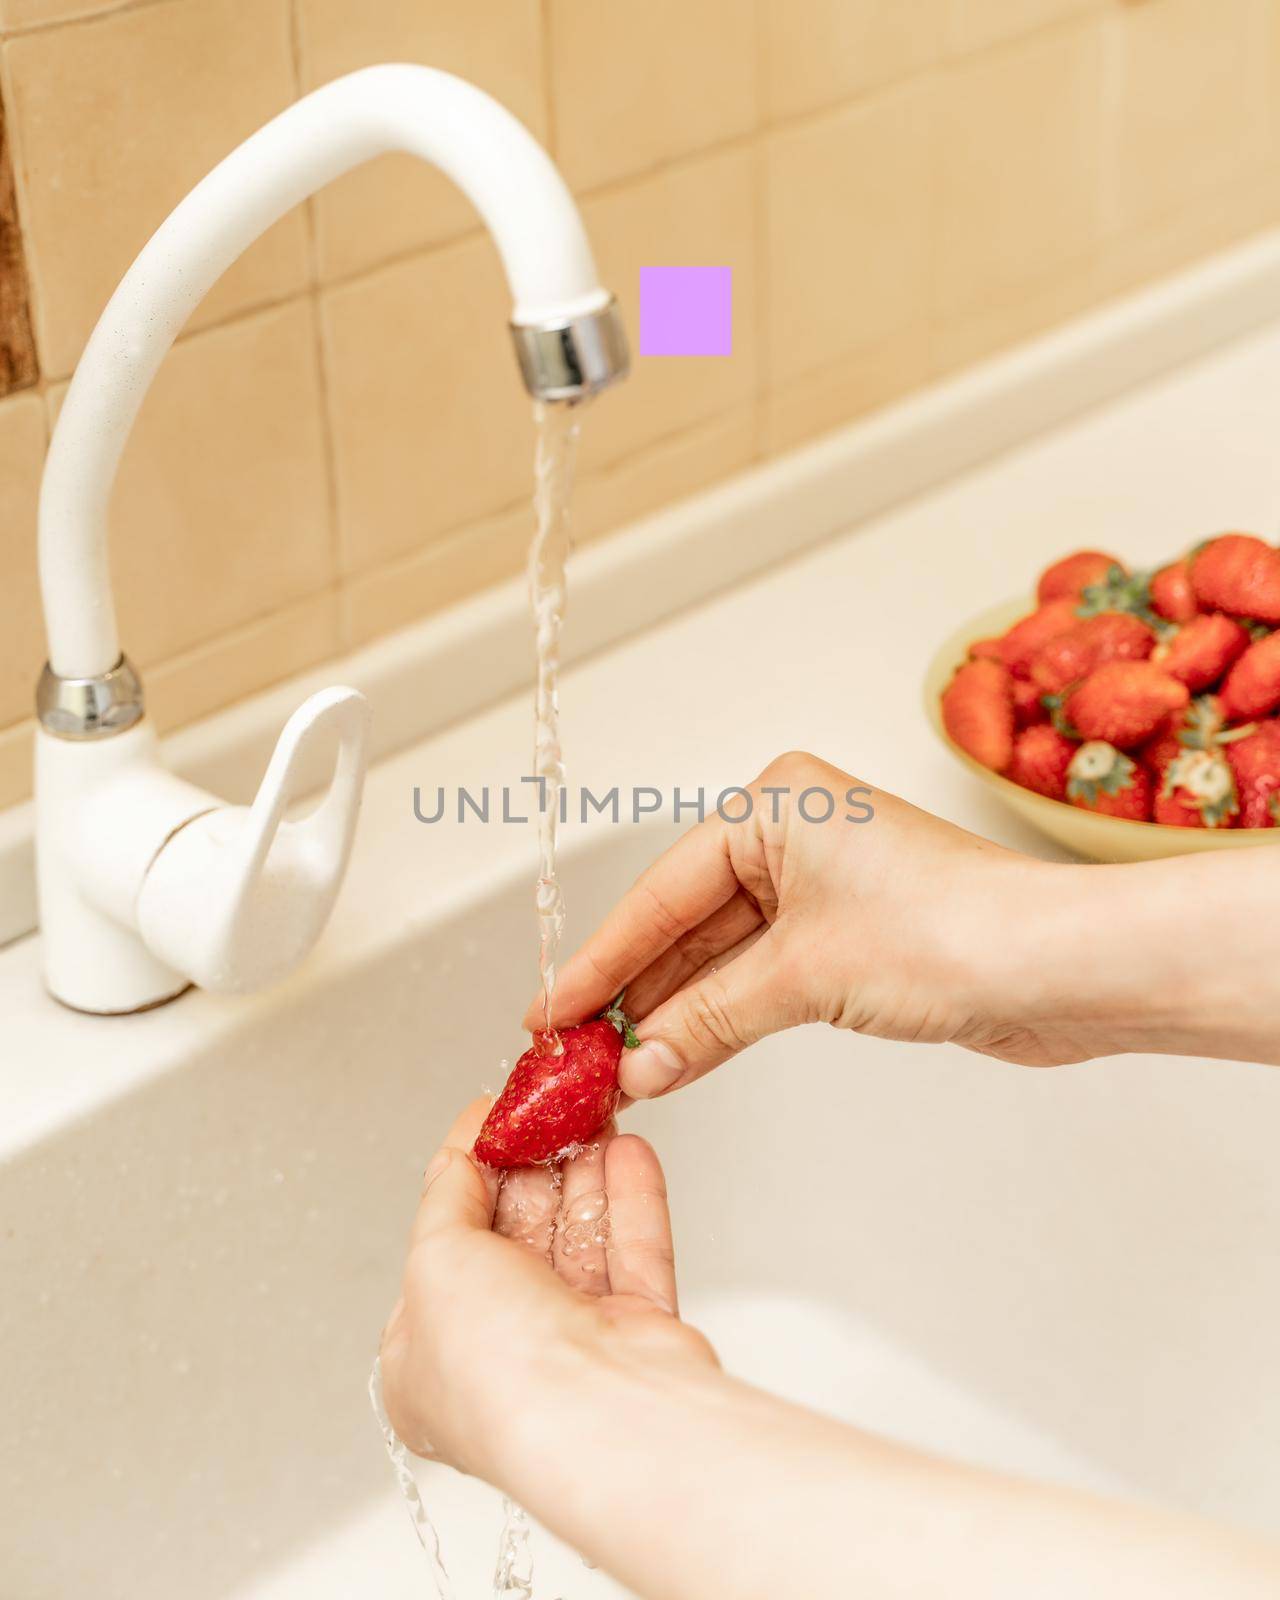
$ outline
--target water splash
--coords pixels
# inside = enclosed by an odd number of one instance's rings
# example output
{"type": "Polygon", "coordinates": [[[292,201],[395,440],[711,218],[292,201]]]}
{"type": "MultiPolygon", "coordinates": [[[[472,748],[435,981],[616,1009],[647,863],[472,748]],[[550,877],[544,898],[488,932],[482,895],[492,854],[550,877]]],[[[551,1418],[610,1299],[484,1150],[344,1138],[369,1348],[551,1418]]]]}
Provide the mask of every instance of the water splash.
{"type": "Polygon", "coordinates": [[[538,874],[536,891],[542,1007],[547,1046],[558,1055],[563,1047],[550,1027],[557,961],[565,917],[565,905],[556,870],[557,829],[564,777],[559,725],[560,645],[566,594],[565,568],[570,544],[569,506],[580,425],[580,406],[538,403],[534,408],[537,431],[534,504],[537,523],[528,561],[529,593],[535,631],[536,658],[534,776],[538,781],[538,874]]]}
{"type": "MultiPolygon", "coordinates": [[[[557,960],[565,919],[565,906],[556,866],[558,824],[564,776],[559,724],[560,647],[566,596],[566,566],[570,545],[570,504],[582,405],[535,404],[536,437],[534,506],[536,525],[527,567],[536,654],[534,776],[538,781],[538,871],[535,899],[539,936],[539,970],[544,1028],[537,1047],[559,1054],[564,1048],[551,1026],[557,960]]],[[[428,1559],[439,1600],[455,1600],[442,1558],[438,1533],[429,1518],[408,1461],[408,1450],[392,1428],[383,1403],[380,1361],[375,1361],[369,1384],[370,1401],[382,1431],[391,1465],[418,1539],[428,1559]]],[[[494,1600],[532,1600],[533,1588],[529,1518],[522,1508],[504,1496],[504,1516],[494,1577],[494,1600]]],[[[592,1237],[608,1226],[607,1203],[601,1215],[569,1221],[570,1228],[589,1229],[592,1237]]],[[[586,1236],[576,1236],[572,1249],[586,1248],[586,1236]]]]}
{"type": "Polygon", "coordinates": [[[380,1359],[375,1359],[368,1386],[371,1405],[382,1433],[393,1472],[400,1492],[405,1501],[415,1533],[426,1555],[433,1578],[438,1600],[454,1600],[454,1592],[442,1558],[439,1536],[427,1513],[415,1478],[409,1465],[407,1448],[395,1432],[384,1405],[380,1359]]]}
{"type": "Polygon", "coordinates": [[[530,1543],[530,1527],[527,1513],[508,1497],[503,1497],[503,1520],[493,1584],[493,1600],[532,1600],[533,1593],[532,1554],[530,1543]]]}
{"type": "Polygon", "coordinates": [[[509,1169],[499,1176],[497,1210],[502,1220],[502,1233],[539,1255],[549,1265],[554,1266],[554,1249],[560,1213],[560,1196],[563,1180],[560,1166],[549,1164],[539,1167],[509,1169]]]}
{"type": "Polygon", "coordinates": [[[601,1189],[579,1196],[563,1207],[559,1224],[560,1249],[564,1256],[569,1257],[606,1245],[611,1237],[611,1219],[609,1214],[607,1194],[601,1189]]]}

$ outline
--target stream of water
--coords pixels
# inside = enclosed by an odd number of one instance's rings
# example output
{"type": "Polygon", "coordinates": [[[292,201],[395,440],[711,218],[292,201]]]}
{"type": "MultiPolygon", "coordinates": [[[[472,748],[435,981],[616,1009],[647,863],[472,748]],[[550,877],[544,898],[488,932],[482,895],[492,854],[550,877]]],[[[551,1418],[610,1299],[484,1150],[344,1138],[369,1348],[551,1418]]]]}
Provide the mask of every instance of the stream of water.
{"type": "MultiPolygon", "coordinates": [[[[565,905],[556,870],[558,823],[564,776],[559,723],[560,644],[566,595],[566,566],[570,545],[570,503],[582,406],[539,402],[534,406],[537,431],[534,498],[535,526],[527,567],[536,654],[533,775],[537,780],[538,854],[535,907],[538,929],[538,962],[544,1030],[537,1038],[540,1049],[558,1054],[564,1049],[551,1024],[556,968],[565,919],[565,905]]],[[[439,1535],[423,1503],[403,1442],[395,1434],[383,1405],[380,1362],[375,1362],[369,1385],[370,1399],[384,1438],[394,1475],[428,1562],[438,1600],[455,1600],[442,1558],[439,1535]]],[[[523,1509],[504,1496],[503,1519],[493,1583],[493,1600],[532,1600],[533,1588],[529,1517],[523,1509]]]]}
{"type": "Polygon", "coordinates": [[[454,1600],[453,1590],[442,1557],[439,1535],[428,1515],[409,1462],[407,1448],[395,1432],[387,1414],[383,1399],[380,1358],[375,1360],[369,1382],[370,1401],[381,1430],[397,1485],[405,1501],[415,1534],[424,1551],[433,1579],[438,1600],[454,1600]]]}
{"type": "Polygon", "coordinates": [[[570,545],[570,502],[580,425],[580,405],[539,403],[535,408],[537,431],[534,502],[536,526],[528,560],[528,581],[536,651],[534,770],[539,792],[538,867],[535,902],[539,933],[539,966],[546,1045],[559,1054],[562,1047],[551,1026],[556,967],[566,911],[556,869],[558,819],[564,776],[559,724],[560,645],[566,594],[566,563],[570,545]]]}

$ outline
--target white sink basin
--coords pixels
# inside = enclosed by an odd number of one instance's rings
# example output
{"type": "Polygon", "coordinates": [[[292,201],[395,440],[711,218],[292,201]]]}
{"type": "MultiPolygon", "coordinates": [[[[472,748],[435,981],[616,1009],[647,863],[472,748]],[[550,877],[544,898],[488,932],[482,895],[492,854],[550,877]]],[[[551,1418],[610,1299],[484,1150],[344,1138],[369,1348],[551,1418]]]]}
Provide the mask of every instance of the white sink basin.
{"type": "MultiPolygon", "coordinates": [[[[1120,1488],[1280,1531],[1280,1365],[1274,1360],[1280,1278],[1272,1269],[1280,1230],[1280,1075],[1243,1067],[1138,1059],[1045,1074],[1001,1066],[949,1048],[929,1051],[813,1030],[773,1040],[684,1095],[628,1114],[664,1153],[672,1190],[687,1313],[719,1340],[730,1367],[806,1402],[957,1455],[1078,1483],[1120,1488]],[[798,1183],[781,1155],[804,1152],[798,1183]]],[[[512,1027],[529,990],[529,902],[523,882],[401,942],[394,954],[225,1035],[205,1053],[3,1169],[0,1214],[22,1225],[6,1250],[0,1334],[6,1353],[4,1566],[14,1595],[334,1597],[423,1595],[429,1579],[390,1478],[363,1388],[380,1325],[395,1293],[403,1238],[425,1157],[454,1110],[512,1049],[512,1027]]],[[[423,1474],[452,1568],[477,1586],[492,1561],[499,1520],[497,1496],[436,1467],[423,1474]]],[[[656,842],[629,832],[571,864],[566,885],[575,920],[591,921],[656,842]]],[[[612,1593],[566,1555],[554,1564],[542,1549],[546,1593],[612,1593]]]]}
{"type": "MultiPolygon", "coordinates": [[[[0,1593],[15,1600],[289,1600],[427,1595],[430,1580],[392,1483],[364,1390],[426,1158],[460,1103],[497,1078],[534,980],[531,829],[414,822],[411,788],[515,782],[526,766],[530,707],[523,694],[380,764],[372,776],[347,890],[318,957],[290,985],[250,1002],[195,994],[147,1016],[109,1021],[71,1016],[40,995],[34,939],[0,954],[0,1593]]],[[[1280,1270],[1280,1072],[1193,1060],[1131,1058],[1047,1073],[811,1029],[774,1040],[675,1099],[628,1113],[666,1158],[686,1304],[739,1372],[845,1417],[968,1459],[1180,1505],[1280,1535],[1280,1270]],[[800,1149],[802,1179],[781,1157],[800,1149]]],[[[1268,525],[1277,511],[1273,418],[1280,413],[1280,330],[1273,328],[573,669],[563,686],[570,778],[579,784],[722,789],[799,744],[994,837],[1040,849],[935,747],[919,709],[919,678],[939,637],[1069,545],[1090,542],[1150,561],[1223,524],[1268,525]]],[[[568,829],[569,939],[580,937],[674,830],[602,823],[568,829]]],[[[423,1479],[461,1595],[486,1594],[500,1518],[496,1494],[431,1468],[423,1479]]],[[[571,1597],[617,1592],[540,1537],[537,1592],[571,1597]]]]}

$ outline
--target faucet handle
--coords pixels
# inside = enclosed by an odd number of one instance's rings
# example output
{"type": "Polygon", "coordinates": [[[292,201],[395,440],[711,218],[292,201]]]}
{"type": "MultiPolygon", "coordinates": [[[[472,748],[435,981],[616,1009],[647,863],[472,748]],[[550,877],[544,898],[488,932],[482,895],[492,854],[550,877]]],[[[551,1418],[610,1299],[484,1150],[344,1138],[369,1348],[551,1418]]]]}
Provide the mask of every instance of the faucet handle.
{"type": "Polygon", "coordinates": [[[207,989],[237,992],[263,987],[289,974],[312,949],[332,909],[348,862],[365,775],[370,712],[363,694],[337,686],[314,694],[293,714],[281,734],[251,807],[216,807],[190,820],[168,839],[147,871],[137,902],[137,925],[153,955],[207,989]],[[316,805],[301,818],[289,819],[286,811],[311,788],[308,773],[319,746],[330,746],[337,745],[330,785],[316,805]]]}

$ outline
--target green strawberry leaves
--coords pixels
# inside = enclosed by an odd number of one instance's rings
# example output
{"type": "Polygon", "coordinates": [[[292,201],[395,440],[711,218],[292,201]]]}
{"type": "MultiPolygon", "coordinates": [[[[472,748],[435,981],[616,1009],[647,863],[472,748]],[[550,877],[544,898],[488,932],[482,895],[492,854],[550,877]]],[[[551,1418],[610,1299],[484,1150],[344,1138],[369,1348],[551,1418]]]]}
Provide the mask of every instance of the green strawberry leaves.
{"type": "Polygon", "coordinates": [[[1207,751],[1249,736],[1256,731],[1257,724],[1253,722],[1229,729],[1225,728],[1221,709],[1215,695],[1203,695],[1194,699],[1186,711],[1183,724],[1176,734],[1179,743],[1191,750],[1207,751]]]}
{"type": "Polygon", "coordinates": [[[1206,827],[1213,828],[1230,825],[1230,819],[1239,813],[1238,797],[1232,769],[1221,755],[1211,750],[1189,748],[1171,762],[1166,770],[1161,791],[1162,798],[1169,798],[1181,789],[1183,803],[1199,811],[1206,827]]]}
{"type": "Polygon", "coordinates": [[[1046,693],[1040,697],[1041,704],[1049,712],[1050,720],[1054,728],[1065,737],[1077,741],[1081,740],[1081,736],[1066,714],[1065,707],[1066,694],[1046,693]]]}
{"type": "Polygon", "coordinates": [[[1152,609],[1150,597],[1151,572],[1141,571],[1129,574],[1119,565],[1113,564],[1103,582],[1085,587],[1076,609],[1077,615],[1086,618],[1110,612],[1127,612],[1135,615],[1152,627],[1158,627],[1163,621],[1152,609]]]}
{"type": "Polygon", "coordinates": [[[622,1009],[622,1004],[625,994],[624,989],[602,1014],[603,1018],[611,1023],[622,1036],[624,1048],[631,1049],[637,1048],[641,1042],[631,1022],[622,1009]]]}
{"type": "MultiPolygon", "coordinates": [[[[1082,799],[1090,806],[1096,806],[1099,793],[1114,797],[1132,787],[1136,764],[1120,751],[1112,751],[1113,760],[1106,769],[1096,772],[1090,769],[1092,762],[1081,772],[1081,754],[1091,751],[1091,745],[1085,744],[1072,760],[1073,771],[1069,768],[1067,791],[1068,797],[1082,799]]],[[[1100,741],[1094,741],[1093,745],[1099,747],[1095,753],[1100,755],[1103,748],[1100,741]]]]}

